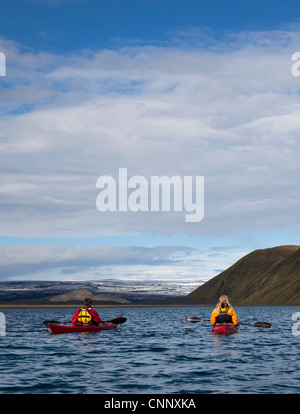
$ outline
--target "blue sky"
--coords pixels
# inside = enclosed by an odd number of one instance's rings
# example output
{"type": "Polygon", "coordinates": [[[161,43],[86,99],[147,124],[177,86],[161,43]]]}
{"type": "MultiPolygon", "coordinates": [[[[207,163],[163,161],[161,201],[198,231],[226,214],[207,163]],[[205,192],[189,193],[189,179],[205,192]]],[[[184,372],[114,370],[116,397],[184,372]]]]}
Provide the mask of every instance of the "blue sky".
{"type": "Polygon", "coordinates": [[[285,25],[297,24],[300,11],[300,6],[298,1],[266,0],[262,1],[238,0],[188,0],[184,3],[180,0],[152,0],[148,1],[134,0],[100,0],[12,0],[1,5],[1,29],[2,35],[19,43],[40,50],[48,50],[63,53],[83,49],[96,50],[100,48],[109,48],[132,42],[155,44],[157,42],[166,42],[173,31],[178,31],[193,27],[202,28],[207,28],[217,33],[224,31],[232,31],[278,29],[285,25]]]}
{"type": "Polygon", "coordinates": [[[107,278],[199,281],[208,280],[252,250],[286,244],[299,244],[299,181],[300,79],[291,74],[292,54],[300,50],[300,5],[298,1],[166,1],[12,0],[1,5],[0,28],[0,51],[6,56],[6,76],[0,77],[0,223],[0,280],[41,279],[103,279],[107,278]],[[186,223],[183,214],[171,212],[132,212],[100,213],[96,208],[96,179],[104,174],[117,178],[118,168],[128,168],[129,175],[149,178],[154,175],[205,176],[205,217],[200,223],[186,223]]]}

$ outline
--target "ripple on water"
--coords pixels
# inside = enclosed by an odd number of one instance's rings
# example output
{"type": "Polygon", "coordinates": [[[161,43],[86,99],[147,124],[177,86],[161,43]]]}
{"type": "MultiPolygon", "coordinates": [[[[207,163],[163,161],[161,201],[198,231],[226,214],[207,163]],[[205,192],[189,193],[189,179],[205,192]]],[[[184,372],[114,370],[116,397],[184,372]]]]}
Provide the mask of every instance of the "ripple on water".
{"type": "Polygon", "coordinates": [[[0,393],[138,393],[153,394],[174,393],[178,394],[243,393],[299,393],[300,365],[298,354],[300,337],[294,337],[291,332],[292,323],[291,316],[298,308],[238,308],[240,320],[247,321],[269,320],[273,325],[270,330],[244,326],[239,327],[238,334],[225,337],[211,334],[210,323],[189,324],[185,323],[185,316],[196,314],[209,319],[211,308],[185,308],[128,308],[120,310],[101,308],[101,315],[104,320],[122,314],[127,317],[127,322],[114,330],[88,334],[51,335],[48,329],[42,325],[41,321],[48,319],[68,320],[72,312],[68,309],[28,309],[23,313],[15,309],[3,310],[11,324],[8,328],[6,336],[0,338],[0,367],[5,378],[0,385],[0,393]],[[276,325],[278,318],[284,318],[284,329],[279,330],[276,325]],[[21,316],[22,323],[17,322],[21,316]]]}

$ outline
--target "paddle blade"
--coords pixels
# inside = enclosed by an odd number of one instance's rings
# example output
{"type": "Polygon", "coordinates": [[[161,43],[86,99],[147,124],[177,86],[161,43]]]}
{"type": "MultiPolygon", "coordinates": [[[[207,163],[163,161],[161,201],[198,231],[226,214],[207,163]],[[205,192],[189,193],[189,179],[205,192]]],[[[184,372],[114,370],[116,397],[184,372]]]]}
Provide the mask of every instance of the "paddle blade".
{"type": "Polygon", "coordinates": [[[204,320],[198,317],[186,317],[185,319],[187,323],[195,323],[199,322],[204,321],[204,320]]]}
{"type": "Polygon", "coordinates": [[[253,324],[255,325],[253,326],[264,328],[270,328],[271,326],[271,324],[267,322],[258,322],[253,324]]]}
{"type": "Polygon", "coordinates": [[[50,324],[48,323],[55,324],[61,324],[61,323],[60,321],[52,320],[45,320],[47,321],[43,321],[43,325],[47,326],[50,324]]]}
{"type": "Polygon", "coordinates": [[[115,324],[121,324],[126,322],[128,320],[124,317],[120,317],[116,318],[112,320],[108,321],[115,324]]]}

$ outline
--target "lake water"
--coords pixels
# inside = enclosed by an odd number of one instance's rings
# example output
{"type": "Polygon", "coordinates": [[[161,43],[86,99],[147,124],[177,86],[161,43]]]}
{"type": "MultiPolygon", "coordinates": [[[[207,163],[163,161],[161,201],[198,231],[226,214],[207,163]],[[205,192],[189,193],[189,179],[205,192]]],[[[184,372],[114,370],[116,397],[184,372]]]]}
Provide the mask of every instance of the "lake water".
{"type": "Polygon", "coordinates": [[[185,322],[185,316],[197,316],[209,320],[212,308],[206,307],[162,307],[134,308],[97,308],[102,320],[109,320],[121,315],[127,317],[127,322],[113,330],[97,332],[54,335],[42,324],[43,320],[54,319],[63,321],[70,320],[76,308],[18,309],[0,309],[5,318],[6,330],[0,337],[0,367],[1,371],[0,394],[7,394],[153,394],[300,394],[300,338],[296,321],[291,319],[300,311],[300,307],[235,307],[239,320],[245,323],[264,321],[272,323],[271,329],[263,329],[250,326],[240,326],[237,335],[223,336],[211,333],[211,325],[207,322],[189,324],[185,322]]]}

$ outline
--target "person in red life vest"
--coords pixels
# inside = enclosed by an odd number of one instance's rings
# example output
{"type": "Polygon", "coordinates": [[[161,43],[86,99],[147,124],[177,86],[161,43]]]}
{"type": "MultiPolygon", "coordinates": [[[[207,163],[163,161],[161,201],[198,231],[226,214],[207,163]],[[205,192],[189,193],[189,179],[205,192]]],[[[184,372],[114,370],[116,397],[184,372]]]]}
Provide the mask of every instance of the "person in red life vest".
{"type": "Polygon", "coordinates": [[[238,320],[237,315],[235,311],[232,307],[227,296],[226,295],[222,295],[219,299],[219,301],[212,313],[211,316],[211,323],[212,325],[225,323],[229,323],[238,326],[241,324],[238,320]]]}
{"type": "Polygon", "coordinates": [[[91,308],[92,304],[92,299],[90,298],[85,298],[84,301],[84,305],[83,307],[78,309],[72,318],[72,324],[76,324],[83,325],[81,324],[97,325],[101,322],[101,318],[95,310],[91,308]]]}

